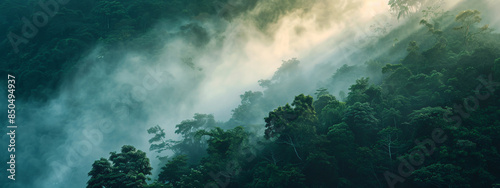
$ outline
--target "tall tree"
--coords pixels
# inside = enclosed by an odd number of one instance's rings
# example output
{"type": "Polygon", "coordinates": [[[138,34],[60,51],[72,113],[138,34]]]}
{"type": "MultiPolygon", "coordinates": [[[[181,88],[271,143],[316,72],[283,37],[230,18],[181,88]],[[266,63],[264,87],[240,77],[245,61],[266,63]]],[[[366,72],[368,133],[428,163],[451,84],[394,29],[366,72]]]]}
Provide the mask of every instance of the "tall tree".
{"type": "Polygon", "coordinates": [[[455,17],[455,21],[460,23],[461,25],[457,27],[453,28],[456,30],[462,31],[463,37],[464,37],[464,41],[466,46],[474,39],[474,36],[480,33],[487,31],[489,27],[489,25],[487,24],[483,26],[477,31],[473,32],[473,26],[478,23],[480,23],[482,19],[480,15],[481,13],[480,11],[476,10],[466,10],[461,12],[455,17]]]}
{"type": "Polygon", "coordinates": [[[285,144],[291,147],[299,160],[303,160],[298,150],[305,147],[307,142],[316,135],[316,127],[318,122],[313,105],[313,98],[302,94],[296,97],[291,106],[287,104],[283,107],[279,107],[269,114],[265,119],[266,124],[265,137],[267,139],[275,138],[277,143],[285,144]]]}
{"type": "Polygon", "coordinates": [[[393,11],[394,14],[396,14],[398,19],[407,16],[411,13],[417,12],[420,8],[426,1],[427,0],[389,0],[388,6],[389,5],[390,6],[390,10],[393,11]]]}

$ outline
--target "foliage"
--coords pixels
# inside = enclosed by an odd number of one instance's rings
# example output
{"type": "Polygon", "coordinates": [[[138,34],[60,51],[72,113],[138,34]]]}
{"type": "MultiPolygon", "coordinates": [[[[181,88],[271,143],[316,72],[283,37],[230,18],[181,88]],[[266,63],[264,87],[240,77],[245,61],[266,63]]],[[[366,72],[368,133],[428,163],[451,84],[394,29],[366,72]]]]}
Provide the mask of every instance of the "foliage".
{"type": "Polygon", "coordinates": [[[182,121],[180,124],[176,125],[176,129],[175,133],[182,135],[182,140],[178,141],[169,140],[165,140],[165,134],[164,130],[159,126],[152,127],[148,129],[148,134],[153,134],[154,136],[149,140],[150,146],[150,151],[155,151],[159,153],[166,150],[170,150],[174,151],[176,155],[188,155],[189,157],[188,161],[192,164],[197,162],[205,155],[206,144],[204,139],[195,136],[198,131],[215,127],[217,123],[214,119],[213,115],[207,114],[198,114],[196,113],[193,117],[193,119],[187,120],[182,121]]]}
{"type": "Polygon", "coordinates": [[[398,19],[409,15],[410,13],[415,12],[425,3],[425,0],[389,0],[388,6],[389,4],[391,11],[392,11],[396,14],[398,19]]]}
{"type": "Polygon", "coordinates": [[[121,153],[111,152],[110,154],[109,161],[103,158],[94,162],[92,170],[88,174],[91,178],[87,183],[87,187],[108,187],[113,188],[124,187],[145,187],[146,185],[147,175],[151,175],[151,171],[152,169],[150,165],[149,160],[146,156],[146,153],[140,150],[136,150],[133,146],[128,145],[124,145],[121,150],[121,153]]]}
{"type": "MultiPolygon", "coordinates": [[[[492,187],[500,181],[499,155],[500,116],[498,92],[495,81],[500,73],[500,43],[498,34],[490,32],[488,25],[478,26],[482,19],[478,10],[464,10],[451,19],[437,7],[428,6],[430,1],[408,0],[390,0],[389,5],[399,20],[423,9],[424,18],[409,20],[410,24],[422,24],[418,32],[409,34],[401,30],[389,31],[372,44],[364,47],[365,51],[391,46],[377,58],[362,56],[351,59],[336,69],[328,68],[327,80],[316,88],[302,91],[295,85],[314,85],[303,80],[302,67],[310,66],[295,59],[285,60],[272,77],[258,81],[264,91],[247,91],[240,96],[241,102],[232,112],[231,120],[217,123],[211,114],[194,114],[192,119],[182,121],[174,127],[179,140],[168,140],[166,131],[158,125],[147,130],[150,135],[150,151],[162,152],[171,151],[173,157],[163,157],[158,178],[147,185],[146,181],[152,171],[145,153],[130,146],[123,146],[120,154],[113,151],[108,159],[102,158],[93,162],[87,187],[204,187],[212,185],[222,187],[383,187],[386,171],[397,172],[402,160],[409,160],[413,153],[422,150],[421,142],[432,138],[433,130],[443,130],[447,140],[442,143],[435,143],[432,154],[427,154],[421,165],[415,165],[415,171],[398,186],[407,187],[492,187]],[[398,38],[402,32],[406,38],[398,38]]],[[[282,14],[309,5],[306,1],[280,1],[279,7],[268,7],[255,10],[257,1],[246,1],[236,6],[234,1],[158,1],[154,0],[136,1],[101,0],[93,2],[76,2],[64,8],[58,13],[62,18],[41,29],[38,37],[25,46],[20,46],[20,55],[9,51],[4,55],[10,63],[1,71],[17,73],[23,79],[35,80],[19,85],[22,97],[42,100],[58,89],[61,75],[76,72],[75,62],[85,54],[82,50],[98,42],[104,44],[104,59],[114,54],[111,46],[152,50],[157,38],[144,35],[159,19],[173,24],[180,20],[219,16],[229,22],[245,11],[254,11],[256,24],[263,31],[282,14]],[[236,8],[228,10],[214,9],[213,4],[228,3],[236,8]],[[43,65],[41,61],[54,63],[43,65]],[[51,80],[46,83],[39,80],[51,80]]],[[[170,33],[175,37],[183,37],[194,45],[203,47],[212,40],[203,24],[188,22],[179,26],[177,33],[170,33]]],[[[33,9],[26,3],[6,0],[0,8],[8,13],[10,31],[19,30],[21,22],[16,22],[16,17],[30,14],[33,9]]],[[[184,62],[194,69],[198,68],[187,58],[184,62]]]]}
{"type": "Polygon", "coordinates": [[[187,165],[187,156],[185,155],[178,155],[169,160],[167,164],[163,167],[161,172],[158,176],[158,180],[159,182],[172,184],[174,186],[178,186],[178,184],[181,180],[181,177],[186,174],[187,174],[188,170],[187,165]]]}
{"type": "Polygon", "coordinates": [[[478,29],[479,30],[475,32],[471,31],[473,30],[472,26],[477,23],[480,23],[482,19],[480,15],[481,13],[477,10],[466,10],[461,12],[455,17],[455,21],[460,23],[461,25],[453,29],[458,30],[462,32],[463,34],[465,45],[468,45],[474,38],[477,34],[480,34],[489,30],[489,25],[487,24],[478,29]]]}

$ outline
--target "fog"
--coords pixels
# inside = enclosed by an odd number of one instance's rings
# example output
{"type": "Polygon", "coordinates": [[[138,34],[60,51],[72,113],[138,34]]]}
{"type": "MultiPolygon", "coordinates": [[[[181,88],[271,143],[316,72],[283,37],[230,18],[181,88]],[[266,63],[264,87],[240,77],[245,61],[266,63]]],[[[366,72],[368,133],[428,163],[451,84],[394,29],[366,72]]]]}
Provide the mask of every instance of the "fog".
{"type": "MultiPolygon", "coordinates": [[[[327,84],[332,76],[343,64],[364,66],[365,61],[378,58],[389,50],[382,47],[375,51],[366,51],[368,46],[394,29],[403,27],[408,30],[407,34],[422,28],[419,24],[407,25],[406,19],[397,20],[389,11],[386,0],[331,1],[318,0],[309,2],[293,4],[283,8],[269,19],[262,19],[262,13],[277,6],[271,1],[258,2],[255,8],[228,21],[218,18],[208,18],[175,24],[159,23],[146,35],[163,38],[153,54],[142,51],[123,49],[112,49],[99,44],[78,62],[76,74],[66,75],[59,92],[44,104],[16,101],[18,108],[24,110],[16,117],[19,124],[17,142],[19,146],[17,154],[16,182],[2,187],[85,187],[93,161],[103,157],[107,158],[110,151],[119,151],[122,145],[132,145],[148,154],[153,168],[157,168],[156,153],[148,151],[149,145],[147,141],[150,137],[145,130],[158,124],[165,129],[168,139],[178,139],[178,135],[174,134],[176,124],[192,117],[194,113],[213,114],[218,121],[225,122],[231,118],[231,110],[237,107],[240,102],[240,95],[247,91],[264,91],[257,80],[270,79],[283,62],[295,58],[300,61],[299,71],[291,75],[299,81],[280,85],[282,97],[275,102],[282,105],[293,100],[293,96],[303,93],[313,95],[316,89],[325,87],[338,98],[340,90],[346,93],[353,80],[335,85],[327,84]],[[387,32],[379,33],[370,30],[370,25],[383,26],[390,23],[387,32]],[[190,24],[195,24],[187,34],[183,34],[179,27],[190,24]],[[120,56],[111,56],[105,51],[112,51],[120,56]],[[192,32],[198,27],[202,28],[202,32],[192,32]]],[[[483,13],[484,20],[494,28],[500,28],[500,23],[495,14],[494,1],[490,0],[491,6],[478,7],[483,13]]],[[[455,6],[468,7],[453,0],[446,3],[446,10],[455,6]]],[[[371,74],[364,69],[352,77],[359,78],[371,74]]],[[[397,58],[393,55],[385,63],[398,62],[397,58]]],[[[403,41],[406,35],[400,35],[398,41],[403,41]]],[[[3,135],[2,139],[7,141],[7,136],[3,135]]]]}

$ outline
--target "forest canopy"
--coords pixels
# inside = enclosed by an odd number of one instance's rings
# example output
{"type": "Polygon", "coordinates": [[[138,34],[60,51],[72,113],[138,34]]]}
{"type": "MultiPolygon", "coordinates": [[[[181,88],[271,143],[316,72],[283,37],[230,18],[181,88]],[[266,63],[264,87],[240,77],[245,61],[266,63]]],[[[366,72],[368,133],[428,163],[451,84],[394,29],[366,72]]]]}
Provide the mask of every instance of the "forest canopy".
{"type": "MultiPolygon", "coordinates": [[[[179,141],[168,140],[161,144],[150,145],[152,150],[174,150],[172,157],[164,158],[159,175],[150,184],[142,183],[146,187],[365,187],[498,187],[500,182],[499,137],[500,116],[498,90],[499,85],[500,48],[498,35],[487,31],[487,26],[481,26],[480,12],[476,10],[460,11],[455,17],[441,21],[454,21],[444,27],[437,27],[438,23],[422,19],[420,23],[426,32],[437,37],[429,48],[422,49],[418,45],[427,41],[412,40],[407,45],[407,55],[396,64],[388,63],[377,68],[382,75],[382,82],[374,84],[366,77],[359,78],[349,88],[348,94],[339,100],[325,88],[318,88],[314,97],[300,94],[290,103],[282,104],[269,110],[267,106],[273,88],[279,88],[281,83],[300,61],[296,59],[285,61],[270,80],[259,80],[260,85],[265,88],[264,92],[247,91],[241,97],[241,104],[233,112],[232,118],[226,122],[215,122],[212,115],[195,114],[193,119],[183,121],[176,126],[176,133],[183,136],[179,141]]],[[[152,137],[151,142],[165,139],[161,125],[148,130],[152,137]]],[[[356,68],[343,65],[332,78],[356,68]]],[[[90,180],[87,187],[96,186],[90,180]]],[[[89,174],[93,180],[96,175],[89,174]]]]}

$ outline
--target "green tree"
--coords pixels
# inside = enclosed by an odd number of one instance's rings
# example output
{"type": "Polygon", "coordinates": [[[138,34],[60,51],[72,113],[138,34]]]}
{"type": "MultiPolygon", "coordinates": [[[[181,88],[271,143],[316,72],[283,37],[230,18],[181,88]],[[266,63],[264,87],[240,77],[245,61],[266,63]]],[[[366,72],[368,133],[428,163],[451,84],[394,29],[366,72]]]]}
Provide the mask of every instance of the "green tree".
{"type": "Polygon", "coordinates": [[[148,134],[154,134],[153,138],[149,139],[148,143],[149,142],[151,144],[149,150],[151,151],[155,151],[159,153],[170,148],[172,146],[171,145],[170,141],[165,140],[165,135],[164,129],[163,129],[158,125],[153,127],[152,127],[147,130],[148,134]]]}
{"type": "Polygon", "coordinates": [[[350,92],[348,93],[348,97],[347,104],[351,105],[357,102],[362,102],[360,103],[367,102],[369,101],[368,97],[365,92],[368,89],[369,85],[369,78],[364,78],[364,77],[355,81],[357,82],[354,84],[349,88],[350,92]]]}
{"type": "Polygon", "coordinates": [[[467,183],[468,182],[467,177],[463,177],[461,173],[459,172],[463,169],[459,167],[452,164],[447,164],[435,163],[437,164],[432,164],[428,166],[423,167],[414,171],[412,175],[412,179],[417,182],[428,186],[445,187],[453,187],[457,186],[470,187],[467,183]]]}
{"type": "Polygon", "coordinates": [[[349,169],[349,164],[348,162],[353,155],[355,155],[354,149],[358,147],[355,141],[355,136],[347,124],[343,122],[344,123],[337,124],[330,127],[328,132],[327,137],[330,142],[331,151],[334,155],[338,161],[339,166],[341,170],[349,169]]]}
{"type": "Polygon", "coordinates": [[[313,94],[315,94],[317,99],[319,99],[321,96],[326,95],[330,95],[330,94],[327,89],[322,87],[322,88],[317,89],[315,93],[313,94]]]}
{"type": "Polygon", "coordinates": [[[257,123],[260,123],[265,115],[263,108],[262,102],[263,98],[263,92],[256,92],[248,91],[241,95],[240,96],[241,100],[241,104],[236,108],[232,110],[232,116],[228,123],[232,124],[241,125],[245,125],[257,123]]]}
{"type": "Polygon", "coordinates": [[[333,96],[329,94],[325,94],[318,97],[316,101],[314,101],[313,105],[316,112],[321,112],[330,102],[335,101],[336,101],[336,98],[333,96]]]}
{"type": "MultiPolygon", "coordinates": [[[[397,94],[408,94],[408,93],[405,89],[406,84],[408,79],[411,75],[413,75],[412,71],[407,67],[405,66],[386,66],[381,70],[388,74],[387,78],[383,81],[383,85],[382,86],[386,91],[397,94]]],[[[408,58],[409,56],[405,57],[408,58]]]]}
{"type": "Polygon", "coordinates": [[[450,124],[443,118],[445,113],[449,113],[447,110],[440,107],[425,107],[418,110],[413,111],[409,116],[409,121],[406,125],[408,129],[407,132],[411,134],[411,139],[420,138],[424,138],[428,136],[434,128],[443,128],[450,124]]]}
{"type": "Polygon", "coordinates": [[[185,155],[189,156],[188,163],[193,164],[197,163],[205,154],[206,147],[206,142],[202,139],[195,136],[197,131],[202,130],[209,129],[217,125],[213,115],[209,114],[200,114],[196,113],[193,118],[194,119],[184,120],[180,123],[176,125],[176,129],[175,133],[181,135],[182,139],[178,141],[170,140],[166,140],[164,130],[160,127],[158,125],[149,129],[148,128],[148,133],[154,135],[149,141],[150,145],[150,151],[155,151],[159,153],[165,150],[170,150],[174,151],[176,155],[185,155]]]}
{"type": "Polygon", "coordinates": [[[198,179],[199,183],[193,182],[191,183],[196,184],[203,183],[208,184],[219,184],[223,182],[221,186],[227,186],[232,182],[237,180],[244,164],[247,158],[247,152],[249,148],[248,143],[248,134],[241,125],[226,131],[218,127],[208,130],[201,130],[196,133],[196,137],[208,136],[209,137],[207,141],[208,145],[207,152],[208,155],[203,158],[197,171],[193,171],[182,180],[186,186],[190,184],[187,180],[198,179]]]}
{"type": "Polygon", "coordinates": [[[389,161],[392,161],[396,155],[396,154],[400,153],[400,151],[402,148],[402,138],[400,138],[402,131],[399,129],[395,127],[387,127],[378,132],[379,139],[378,141],[380,145],[381,149],[381,151],[387,154],[386,156],[388,157],[389,161]]]}
{"type": "Polygon", "coordinates": [[[361,103],[357,102],[353,105],[348,107],[344,115],[343,121],[348,125],[354,134],[356,142],[362,146],[367,146],[374,141],[376,134],[380,129],[378,126],[380,120],[374,116],[376,115],[374,109],[370,107],[368,103],[361,103]]]}
{"type": "Polygon", "coordinates": [[[319,119],[320,125],[318,125],[318,134],[326,134],[328,130],[329,127],[335,124],[342,122],[342,120],[344,113],[346,109],[347,108],[345,103],[340,101],[336,100],[334,96],[322,96],[319,100],[314,102],[315,108],[319,115],[318,117],[319,119]]]}
{"type": "Polygon", "coordinates": [[[151,175],[151,167],[145,152],[138,150],[134,147],[129,145],[124,145],[121,150],[121,153],[111,152],[110,154],[109,161],[103,158],[94,162],[93,167],[89,174],[91,178],[87,183],[87,187],[98,187],[121,188],[138,188],[147,186],[146,180],[148,179],[147,175],[151,175]],[[108,162],[111,161],[112,165],[108,162]]]}
{"type": "Polygon", "coordinates": [[[87,183],[87,188],[96,188],[109,187],[109,177],[112,172],[112,169],[111,164],[107,159],[103,158],[99,159],[101,160],[97,160],[93,163],[92,168],[92,170],[87,174],[92,177],[90,179],[87,183]]]}
{"type": "Polygon", "coordinates": [[[365,103],[365,102],[372,103],[377,103],[381,101],[381,95],[380,88],[369,84],[369,78],[364,78],[364,77],[355,81],[357,82],[350,87],[349,88],[350,92],[348,93],[347,104],[352,105],[356,103],[356,102],[365,103]]]}
{"type": "Polygon", "coordinates": [[[305,182],[305,177],[303,173],[298,168],[291,165],[286,165],[285,167],[281,167],[273,164],[269,164],[265,165],[259,165],[256,170],[256,173],[254,174],[253,181],[249,187],[263,188],[272,187],[280,188],[295,187],[305,187],[304,180],[305,182]]]}
{"type": "Polygon", "coordinates": [[[422,5],[427,1],[425,0],[389,0],[388,6],[389,5],[390,6],[390,10],[397,15],[398,20],[399,19],[403,17],[407,16],[411,13],[417,12],[422,5]]]}
{"type": "Polygon", "coordinates": [[[204,187],[207,185],[205,184],[204,183],[204,177],[201,171],[191,168],[188,173],[188,174],[183,175],[178,183],[178,187],[181,188],[193,188],[204,187]]]}
{"type": "Polygon", "coordinates": [[[463,36],[464,38],[464,42],[466,46],[473,40],[475,35],[482,33],[488,30],[489,26],[488,24],[485,25],[481,27],[478,31],[474,32],[473,31],[473,26],[478,23],[480,23],[482,19],[480,15],[482,13],[477,10],[466,10],[461,12],[455,17],[455,21],[460,23],[461,25],[457,27],[453,28],[456,30],[462,31],[463,36]]]}
{"type": "Polygon", "coordinates": [[[233,156],[238,154],[243,144],[245,144],[248,134],[245,132],[243,127],[239,126],[233,129],[225,131],[218,127],[209,130],[209,131],[205,130],[201,130],[196,133],[196,137],[208,136],[210,137],[207,141],[209,147],[208,147],[207,151],[210,158],[216,157],[220,160],[221,159],[227,159],[233,156]]]}
{"type": "Polygon", "coordinates": [[[177,187],[179,182],[180,181],[182,176],[186,175],[189,171],[187,161],[187,156],[185,155],[178,155],[169,160],[165,166],[161,168],[162,170],[158,176],[158,181],[164,183],[172,184],[175,187],[177,187]]]}
{"type": "Polygon", "coordinates": [[[287,104],[283,107],[279,107],[270,113],[268,117],[264,118],[266,123],[265,138],[268,139],[275,138],[277,143],[285,144],[291,147],[299,160],[302,160],[299,153],[298,149],[305,147],[307,142],[316,136],[316,127],[318,122],[313,105],[313,97],[302,95],[296,96],[291,106],[287,104]]]}
{"type": "Polygon", "coordinates": [[[430,33],[436,36],[437,39],[439,39],[443,33],[439,28],[437,23],[432,23],[424,19],[423,18],[420,22],[420,24],[426,26],[429,32],[430,33]]]}

